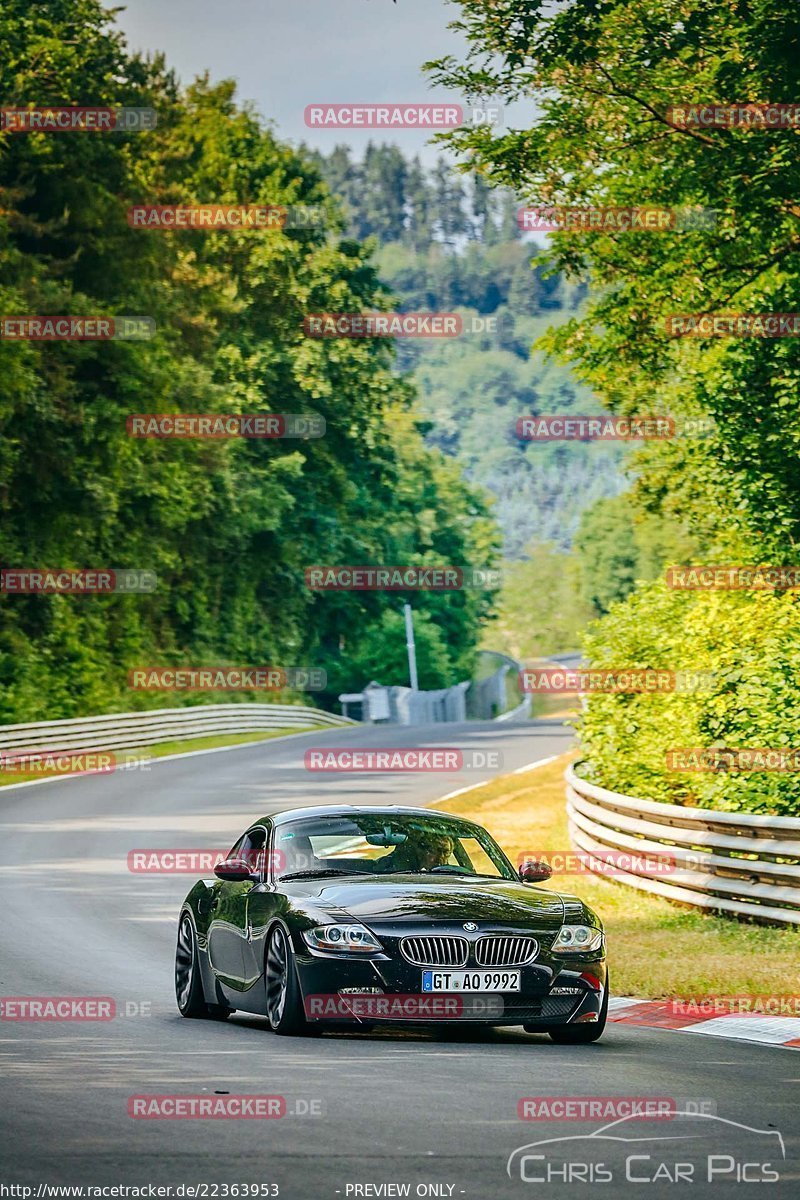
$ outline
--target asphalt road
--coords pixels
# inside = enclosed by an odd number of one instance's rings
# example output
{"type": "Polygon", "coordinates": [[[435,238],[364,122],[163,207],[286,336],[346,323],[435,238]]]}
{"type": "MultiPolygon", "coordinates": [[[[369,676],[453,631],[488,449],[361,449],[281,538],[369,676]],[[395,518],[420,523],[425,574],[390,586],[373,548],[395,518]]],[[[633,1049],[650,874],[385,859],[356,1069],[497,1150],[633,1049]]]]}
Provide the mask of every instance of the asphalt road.
{"type": "Polygon", "coordinates": [[[799,1059],[783,1049],[613,1024],[595,1047],[564,1047],[518,1029],[483,1032],[381,1031],[306,1039],[277,1038],[256,1018],[235,1016],[226,1025],[182,1020],[175,1009],[172,979],[176,914],[192,877],[135,875],[126,868],[129,850],[153,847],[228,847],[253,816],[311,802],[424,803],[498,772],[474,770],[457,775],[310,775],[303,767],[303,751],[310,746],[453,746],[502,753],[504,772],[564,751],[571,736],[557,721],[414,728],[340,730],[162,762],[141,770],[0,791],[0,996],[113,996],[119,1016],[107,1023],[0,1021],[0,1184],[179,1185],[233,1185],[275,1184],[284,1200],[410,1195],[466,1197],[470,1200],[586,1192],[590,1178],[610,1196],[726,1196],[800,1195],[799,1059]],[[616,1133],[629,1139],[692,1133],[691,1140],[568,1144],[572,1187],[563,1187],[551,1146],[546,1161],[515,1158],[509,1176],[506,1162],[515,1149],[537,1140],[589,1134],[604,1121],[523,1122],[516,1114],[520,1098],[568,1096],[665,1097],[714,1105],[720,1120],[624,1124],[616,1133]],[[285,1095],[289,1112],[279,1120],[134,1121],[126,1108],[132,1094],[212,1095],[216,1093],[285,1095]],[[787,1161],[781,1161],[774,1135],[745,1133],[741,1127],[781,1132],[787,1161]],[[737,1183],[735,1177],[764,1178],[768,1160],[781,1182],[737,1183]],[[717,1155],[712,1182],[706,1182],[708,1153],[717,1155]],[[684,1163],[683,1182],[673,1182],[675,1160],[684,1163]]]}

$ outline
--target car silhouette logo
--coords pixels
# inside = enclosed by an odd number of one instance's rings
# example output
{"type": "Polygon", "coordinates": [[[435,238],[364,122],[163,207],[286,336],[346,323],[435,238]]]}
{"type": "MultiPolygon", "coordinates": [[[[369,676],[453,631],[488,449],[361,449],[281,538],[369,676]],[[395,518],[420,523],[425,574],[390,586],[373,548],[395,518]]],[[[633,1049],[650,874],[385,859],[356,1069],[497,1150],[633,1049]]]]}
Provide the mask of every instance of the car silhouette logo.
{"type": "MultiPolygon", "coordinates": [[[[587,1134],[542,1139],[518,1148],[512,1152],[507,1161],[507,1174],[512,1178],[512,1167],[517,1166],[524,1181],[532,1182],[524,1174],[526,1158],[546,1159],[546,1154],[541,1152],[546,1146],[558,1163],[564,1157],[569,1164],[569,1146],[582,1158],[590,1153],[589,1147],[603,1146],[603,1154],[612,1155],[612,1145],[635,1144],[642,1150],[648,1142],[656,1149],[662,1143],[665,1156],[669,1145],[679,1142],[699,1142],[701,1154],[704,1144],[707,1155],[709,1144],[703,1134],[731,1131],[730,1135],[741,1145],[746,1132],[765,1139],[763,1148],[768,1147],[786,1161],[785,1146],[781,1132],[774,1129],[758,1129],[710,1113],[685,1111],[677,1107],[668,1117],[670,1124],[669,1132],[658,1136],[639,1124],[635,1135],[624,1136],[633,1123],[644,1119],[635,1113],[617,1119],[587,1134]],[[541,1151],[533,1156],[529,1152],[535,1149],[541,1151]]],[[[650,1156],[642,1155],[638,1158],[643,1162],[650,1156]]]]}
{"type": "Polygon", "coordinates": [[[463,926],[464,930],[469,931],[477,931],[478,925],[473,922],[466,922],[463,926]]]}

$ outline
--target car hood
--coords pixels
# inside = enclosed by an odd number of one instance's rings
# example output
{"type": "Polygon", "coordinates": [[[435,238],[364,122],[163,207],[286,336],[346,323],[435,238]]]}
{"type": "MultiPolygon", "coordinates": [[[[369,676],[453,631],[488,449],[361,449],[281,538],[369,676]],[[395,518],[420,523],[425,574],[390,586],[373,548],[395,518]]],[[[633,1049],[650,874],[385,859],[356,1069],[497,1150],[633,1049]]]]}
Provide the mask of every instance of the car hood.
{"type": "Polygon", "coordinates": [[[316,910],[327,910],[333,917],[348,916],[368,924],[381,920],[462,922],[468,920],[534,928],[559,927],[564,918],[566,898],[552,891],[512,881],[481,881],[450,878],[422,880],[416,875],[399,875],[379,880],[354,876],[341,880],[304,881],[303,893],[308,904],[316,910]]]}

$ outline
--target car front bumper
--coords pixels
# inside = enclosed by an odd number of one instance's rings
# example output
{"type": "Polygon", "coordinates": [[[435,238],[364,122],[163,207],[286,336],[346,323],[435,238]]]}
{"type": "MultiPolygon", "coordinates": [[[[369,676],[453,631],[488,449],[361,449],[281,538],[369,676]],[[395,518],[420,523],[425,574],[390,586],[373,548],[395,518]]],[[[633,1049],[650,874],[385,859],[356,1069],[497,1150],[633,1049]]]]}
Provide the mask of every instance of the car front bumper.
{"type": "Polygon", "coordinates": [[[543,1031],[556,1025],[598,1021],[606,984],[605,957],[595,955],[561,959],[543,958],[521,967],[521,991],[502,993],[423,993],[422,974],[426,968],[412,965],[398,956],[376,955],[361,959],[350,956],[317,955],[297,950],[296,961],[307,1020],[314,1022],[372,1023],[376,1021],[397,1021],[427,1024],[458,1021],[477,1024],[541,1026],[543,1031]]]}

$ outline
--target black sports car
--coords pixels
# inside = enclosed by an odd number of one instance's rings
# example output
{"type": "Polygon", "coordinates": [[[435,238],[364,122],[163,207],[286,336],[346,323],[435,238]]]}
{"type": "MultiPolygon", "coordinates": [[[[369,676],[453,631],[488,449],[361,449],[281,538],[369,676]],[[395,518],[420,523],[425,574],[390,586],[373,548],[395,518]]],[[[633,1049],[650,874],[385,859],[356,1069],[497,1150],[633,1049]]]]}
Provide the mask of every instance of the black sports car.
{"type": "Polygon", "coordinates": [[[272,814],[250,827],[215,870],[216,879],[200,879],[190,891],[181,909],[176,957],[176,995],[183,1016],[224,1018],[237,1009],[266,1016],[274,1032],[296,1034],[336,1027],[371,1027],[376,1021],[453,1022],[524,1026],[528,1032],[547,1032],[555,1042],[584,1043],[599,1039],[607,1019],[608,987],[603,929],[598,917],[578,898],[531,886],[550,877],[548,865],[529,862],[518,871],[481,825],[436,811],[401,807],[323,806],[272,814]]]}

